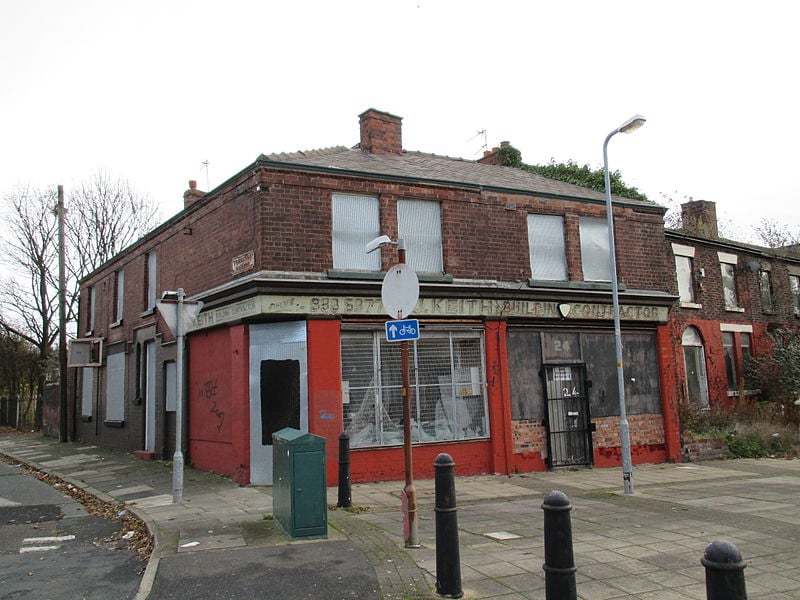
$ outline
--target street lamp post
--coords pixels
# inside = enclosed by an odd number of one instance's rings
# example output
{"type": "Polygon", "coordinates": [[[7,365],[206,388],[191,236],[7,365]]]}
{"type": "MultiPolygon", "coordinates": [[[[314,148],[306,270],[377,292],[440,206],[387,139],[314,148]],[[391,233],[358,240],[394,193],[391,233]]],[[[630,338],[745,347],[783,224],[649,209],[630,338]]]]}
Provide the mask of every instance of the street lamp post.
{"type": "Polygon", "coordinates": [[[631,449],[629,426],[627,418],[625,395],[625,385],[623,368],[619,300],[619,291],[617,273],[613,214],[611,196],[607,149],[608,144],[611,138],[618,133],[629,133],[641,127],[645,122],[645,118],[640,115],[635,115],[608,134],[604,141],[603,150],[605,197],[607,217],[609,246],[609,255],[612,290],[613,314],[615,334],[616,367],[619,399],[620,421],[620,432],[624,490],[624,494],[633,494],[633,487],[631,449]]]}

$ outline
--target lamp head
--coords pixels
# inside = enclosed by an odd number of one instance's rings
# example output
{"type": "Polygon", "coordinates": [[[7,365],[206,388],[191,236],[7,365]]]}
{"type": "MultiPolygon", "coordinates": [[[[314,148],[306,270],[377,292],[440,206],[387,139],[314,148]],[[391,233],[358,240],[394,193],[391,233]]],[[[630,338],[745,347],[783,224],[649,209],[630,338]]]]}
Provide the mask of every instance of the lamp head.
{"type": "Polygon", "coordinates": [[[396,244],[388,236],[382,235],[366,244],[365,251],[366,253],[370,253],[384,245],[389,244],[396,244]]]}
{"type": "Polygon", "coordinates": [[[619,127],[618,131],[624,133],[630,133],[641,127],[647,120],[641,115],[637,114],[630,118],[619,127]]]}

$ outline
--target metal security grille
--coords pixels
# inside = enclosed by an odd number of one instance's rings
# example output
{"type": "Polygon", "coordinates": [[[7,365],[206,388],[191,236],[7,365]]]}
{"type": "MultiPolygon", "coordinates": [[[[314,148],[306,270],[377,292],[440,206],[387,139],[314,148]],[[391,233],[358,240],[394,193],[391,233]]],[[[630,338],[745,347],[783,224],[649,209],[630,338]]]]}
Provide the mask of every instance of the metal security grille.
{"type": "MultiPolygon", "coordinates": [[[[424,337],[413,343],[411,348],[412,440],[416,443],[489,437],[486,401],[483,341],[481,332],[467,331],[444,332],[425,332],[424,337]]],[[[342,362],[344,430],[351,436],[350,447],[398,445],[403,442],[402,401],[401,397],[402,377],[399,344],[386,342],[382,332],[344,332],[342,336],[342,362]]]]}
{"type": "Polygon", "coordinates": [[[548,445],[551,468],[568,466],[592,464],[592,448],[589,424],[589,403],[585,388],[584,366],[570,365],[568,366],[549,366],[544,369],[547,400],[548,445]]]}

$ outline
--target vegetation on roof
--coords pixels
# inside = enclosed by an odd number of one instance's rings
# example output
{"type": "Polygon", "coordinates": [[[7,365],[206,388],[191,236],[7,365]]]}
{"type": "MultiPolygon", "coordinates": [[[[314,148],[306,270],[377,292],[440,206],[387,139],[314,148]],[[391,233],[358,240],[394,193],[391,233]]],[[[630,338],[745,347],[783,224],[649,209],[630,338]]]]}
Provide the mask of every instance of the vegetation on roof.
{"type": "MultiPolygon", "coordinates": [[[[500,148],[499,153],[499,165],[514,167],[553,179],[592,189],[601,192],[605,192],[604,172],[602,168],[593,169],[587,164],[581,165],[571,160],[559,163],[552,159],[547,165],[529,165],[522,162],[520,151],[512,146],[508,145],[500,148]]],[[[650,201],[645,194],[641,192],[635,187],[626,185],[622,180],[621,174],[618,170],[609,173],[612,195],[643,201],[650,201]]]]}

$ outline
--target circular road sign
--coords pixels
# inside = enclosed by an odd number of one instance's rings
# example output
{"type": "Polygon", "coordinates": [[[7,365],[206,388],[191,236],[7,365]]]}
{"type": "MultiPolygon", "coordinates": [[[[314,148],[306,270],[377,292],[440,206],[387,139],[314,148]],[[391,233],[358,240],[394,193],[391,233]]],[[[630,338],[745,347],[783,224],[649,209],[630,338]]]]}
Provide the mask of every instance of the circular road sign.
{"type": "Polygon", "coordinates": [[[382,299],[385,311],[392,319],[404,319],[412,312],[419,298],[419,282],[416,273],[413,268],[406,264],[397,264],[389,269],[383,281],[381,292],[382,299]]]}

